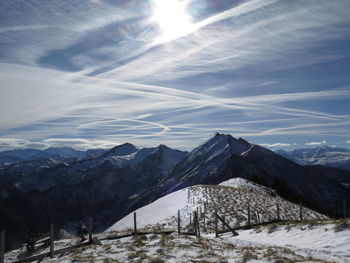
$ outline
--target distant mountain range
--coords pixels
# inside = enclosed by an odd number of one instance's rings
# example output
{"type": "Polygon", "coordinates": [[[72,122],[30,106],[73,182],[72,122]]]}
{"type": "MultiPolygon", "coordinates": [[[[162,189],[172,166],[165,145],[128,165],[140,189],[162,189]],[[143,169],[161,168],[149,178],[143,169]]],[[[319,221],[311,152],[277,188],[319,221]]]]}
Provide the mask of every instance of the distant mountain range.
{"type": "Polygon", "coordinates": [[[291,160],[303,165],[321,165],[330,167],[334,167],[349,170],[350,172],[350,150],[348,149],[335,147],[322,146],[315,148],[311,148],[299,149],[291,151],[287,151],[279,150],[275,152],[291,160]]]}
{"type": "MultiPolygon", "coordinates": [[[[25,234],[31,231],[46,231],[50,222],[55,222],[56,226],[68,230],[74,226],[74,222],[90,216],[94,217],[95,229],[99,231],[105,230],[127,214],[165,195],[188,186],[200,184],[218,184],[232,178],[241,177],[273,189],[281,196],[289,201],[302,202],[305,206],[329,215],[339,215],[343,212],[342,199],[350,200],[350,192],[347,187],[350,183],[350,172],[344,170],[319,166],[302,166],[258,145],[251,144],[243,139],[236,139],[229,135],[218,133],[189,153],[172,149],[164,145],[152,148],[139,149],[128,143],[94,154],[82,159],[71,159],[67,161],[48,158],[13,162],[0,166],[0,225],[7,230],[12,241],[22,242],[25,234]]],[[[350,202],[346,202],[349,209],[350,202]]]]}
{"type": "Polygon", "coordinates": [[[59,161],[67,161],[76,159],[78,160],[83,159],[103,153],[103,152],[107,150],[101,149],[90,149],[85,151],[81,151],[68,147],[51,147],[45,150],[31,149],[21,149],[4,151],[0,152],[0,165],[10,163],[21,161],[28,161],[39,160],[44,158],[48,158],[53,159],[59,161]]]}

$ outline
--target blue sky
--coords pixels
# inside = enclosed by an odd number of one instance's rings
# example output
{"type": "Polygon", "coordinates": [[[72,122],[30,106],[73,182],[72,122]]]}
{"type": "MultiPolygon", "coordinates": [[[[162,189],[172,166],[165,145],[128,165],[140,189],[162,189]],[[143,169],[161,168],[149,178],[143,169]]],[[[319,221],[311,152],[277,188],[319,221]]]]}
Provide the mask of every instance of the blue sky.
{"type": "Polygon", "coordinates": [[[235,0],[140,0],[136,1],[116,0],[1,0],[0,8],[0,149],[23,147],[74,146],[79,148],[108,147],[127,142],[140,146],[154,146],[162,143],[174,148],[191,149],[216,132],[227,133],[267,147],[288,149],[320,145],[350,146],[350,1],[346,0],[235,0]]]}

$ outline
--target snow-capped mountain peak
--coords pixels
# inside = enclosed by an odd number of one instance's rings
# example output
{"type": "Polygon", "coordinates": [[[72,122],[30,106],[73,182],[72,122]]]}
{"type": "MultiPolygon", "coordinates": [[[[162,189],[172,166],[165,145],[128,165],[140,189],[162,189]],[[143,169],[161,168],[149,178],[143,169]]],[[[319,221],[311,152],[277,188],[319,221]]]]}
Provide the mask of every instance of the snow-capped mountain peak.
{"type": "Polygon", "coordinates": [[[216,133],[213,137],[193,150],[190,154],[191,157],[195,157],[199,155],[210,155],[213,157],[225,152],[229,155],[233,154],[238,155],[248,150],[252,146],[248,142],[241,138],[237,139],[228,134],[224,134],[216,133]]]}
{"type": "Polygon", "coordinates": [[[306,148],[298,149],[291,151],[285,151],[281,150],[277,151],[277,153],[291,160],[303,165],[321,165],[325,166],[334,167],[350,170],[350,150],[348,149],[336,147],[331,147],[323,145],[319,147],[313,148],[306,148]]]}

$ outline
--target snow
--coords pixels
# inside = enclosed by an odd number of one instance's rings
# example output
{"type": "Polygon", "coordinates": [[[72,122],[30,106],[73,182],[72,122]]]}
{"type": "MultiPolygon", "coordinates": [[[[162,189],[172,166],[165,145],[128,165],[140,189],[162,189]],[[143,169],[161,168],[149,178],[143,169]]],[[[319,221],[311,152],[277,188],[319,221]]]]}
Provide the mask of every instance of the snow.
{"type": "MultiPolygon", "coordinates": [[[[163,222],[168,220],[169,218],[177,216],[177,211],[181,209],[183,213],[184,212],[190,211],[191,206],[188,202],[188,191],[186,187],[185,189],[179,190],[157,200],[150,204],[135,211],[137,215],[137,227],[144,227],[151,224],[155,224],[163,222]]],[[[106,230],[111,231],[121,230],[133,227],[133,213],[131,213],[106,230]]]]}
{"type": "MultiPolygon", "coordinates": [[[[202,233],[201,240],[194,237],[174,234],[166,235],[155,234],[144,236],[142,235],[115,240],[104,239],[108,233],[96,236],[102,241],[102,246],[89,246],[54,256],[54,260],[47,257],[39,261],[44,263],[55,262],[67,263],[74,262],[163,262],[171,263],[192,262],[263,263],[291,262],[328,263],[349,263],[350,257],[350,228],[346,227],[340,231],[335,230],[335,222],[330,222],[323,224],[314,224],[308,223],[297,225],[278,225],[272,232],[270,227],[265,227],[261,229],[239,231],[239,236],[233,238],[231,234],[220,235],[217,239],[213,233],[202,233]]],[[[26,254],[24,246],[23,248],[6,253],[5,258],[6,262],[14,261],[20,256],[26,254]]],[[[56,249],[73,245],[77,243],[78,239],[63,239],[54,243],[56,249]]],[[[39,253],[48,252],[47,248],[39,253]]]]}
{"type": "Polygon", "coordinates": [[[253,230],[239,231],[239,236],[236,238],[229,238],[230,241],[241,244],[259,246],[280,246],[295,250],[304,255],[311,255],[318,258],[344,263],[350,263],[350,228],[340,231],[336,231],[334,228],[334,224],[318,225],[309,225],[293,226],[289,229],[290,226],[280,226],[275,230],[273,231],[266,229],[260,232],[253,230]]]}
{"type": "Polygon", "coordinates": [[[325,146],[321,146],[321,147],[301,149],[297,149],[292,151],[288,151],[278,150],[277,153],[298,163],[304,165],[321,165],[346,169],[350,170],[350,150],[343,148],[331,147],[325,146]]]}
{"type": "Polygon", "coordinates": [[[219,184],[220,185],[224,186],[228,186],[237,188],[246,187],[258,190],[261,190],[265,188],[265,187],[262,186],[254,183],[246,179],[238,177],[239,178],[233,178],[219,184]]]}

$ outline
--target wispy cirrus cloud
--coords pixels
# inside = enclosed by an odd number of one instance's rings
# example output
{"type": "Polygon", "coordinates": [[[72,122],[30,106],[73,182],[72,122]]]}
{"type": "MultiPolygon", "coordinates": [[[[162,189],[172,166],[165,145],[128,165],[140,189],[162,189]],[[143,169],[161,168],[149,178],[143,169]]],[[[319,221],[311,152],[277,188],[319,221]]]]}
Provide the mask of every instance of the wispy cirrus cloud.
{"type": "Polygon", "coordinates": [[[201,16],[186,35],[166,43],[156,42],[160,29],[149,19],[152,11],[147,5],[147,1],[121,1],[112,5],[105,1],[83,1],[76,5],[67,1],[54,3],[45,1],[36,3],[6,0],[2,5],[7,12],[0,13],[2,20],[0,24],[0,43],[4,47],[0,52],[0,75],[2,82],[0,101],[0,136],[5,139],[24,138],[30,142],[86,145],[91,141],[91,147],[128,141],[141,145],[152,145],[166,142],[172,146],[187,147],[194,146],[213,132],[225,132],[269,145],[279,145],[272,141],[273,137],[282,136],[278,141],[286,141],[285,146],[296,137],[303,136],[304,141],[321,140],[327,136],[327,141],[342,140],[350,127],[350,113],[347,106],[350,98],[350,79],[347,69],[350,65],[350,34],[348,27],[350,19],[347,13],[350,3],[343,1],[303,1],[251,0],[215,13],[208,11],[208,16],[201,16]]]}
{"type": "Polygon", "coordinates": [[[310,146],[317,146],[322,145],[327,143],[327,142],[323,140],[324,141],[316,142],[311,142],[305,143],[305,145],[310,146]]]}
{"type": "Polygon", "coordinates": [[[289,147],[292,145],[288,143],[274,143],[272,144],[260,144],[261,146],[271,148],[278,148],[289,147]]]}

